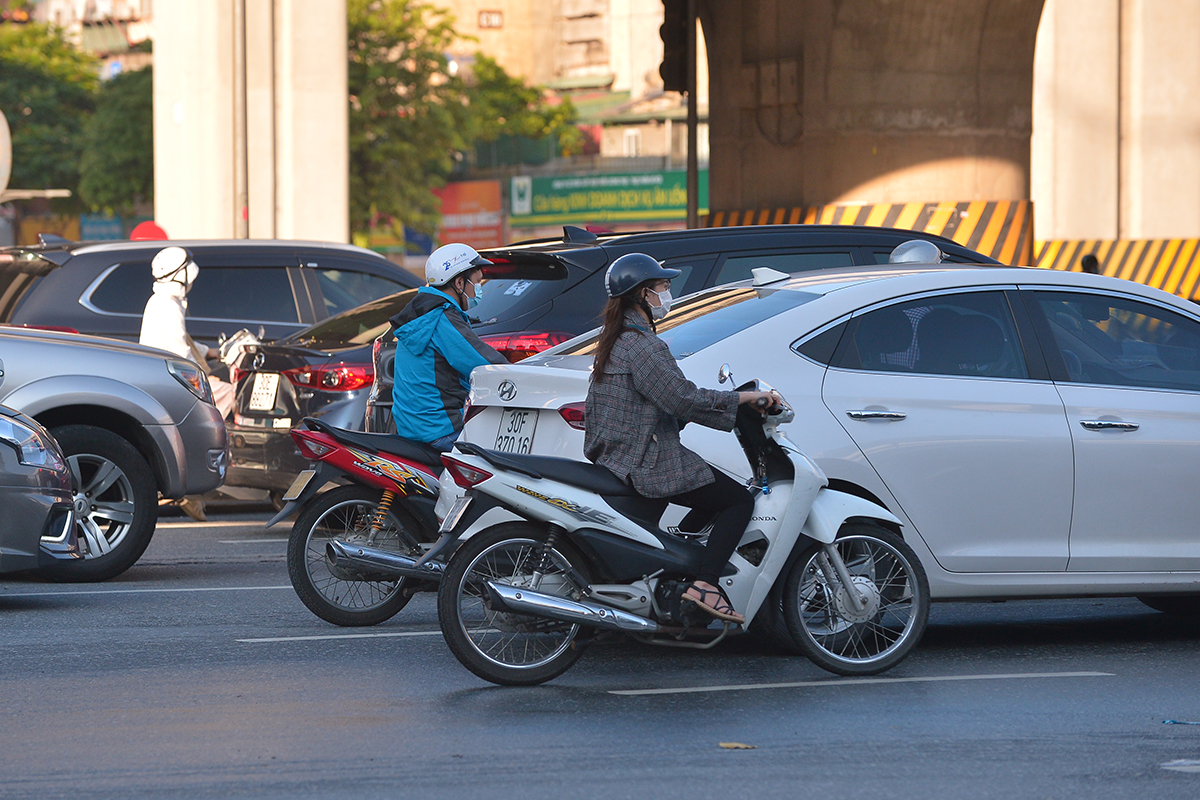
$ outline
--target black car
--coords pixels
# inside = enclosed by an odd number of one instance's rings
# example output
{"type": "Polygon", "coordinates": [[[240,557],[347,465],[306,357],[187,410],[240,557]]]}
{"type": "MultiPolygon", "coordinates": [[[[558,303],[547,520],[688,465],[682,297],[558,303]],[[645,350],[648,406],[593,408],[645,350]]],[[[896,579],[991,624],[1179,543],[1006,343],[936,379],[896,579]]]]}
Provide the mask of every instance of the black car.
{"type": "MultiPolygon", "coordinates": [[[[494,265],[484,269],[488,283],[481,304],[470,311],[482,339],[515,362],[597,326],[606,297],[603,282],[605,269],[617,256],[642,251],[681,271],[671,287],[675,298],[714,285],[751,277],[751,268],[765,266],[789,273],[852,265],[885,263],[896,245],[918,238],[936,243],[950,263],[1001,263],[943,237],[907,230],[855,226],[779,225],[599,235],[568,226],[562,239],[531,241],[482,252],[494,265]]],[[[413,292],[403,292],[359,307],[281,341],[244,354],[237,366],[241,377],[235,409],[235,426],[231,428],[232,464],[227,483],[282,491],[305,465],[287,434],[292,422],[306,416],[327,416],[331,425],[362,427],[383,432],[393,430],[390,411],[394,343],[387,320],[406,306],[413,292]]]]}
{"type": "Polygon", "coordinates": [[[188,296],[188,331],[194,338],[209,344],[244,327],[257,334],[260,327],[268,340],[284,337],[340,312],[420,283],[411,273],[369,250],[342,244],[277,240],[231,240],[74,242],[44,234],[40,245],[0,248],[0,323],[71,331],[137,341],[143,312],[152,291],[151,259],[164,246],[175,245],[189,249],[201,271],[188,296]]]}

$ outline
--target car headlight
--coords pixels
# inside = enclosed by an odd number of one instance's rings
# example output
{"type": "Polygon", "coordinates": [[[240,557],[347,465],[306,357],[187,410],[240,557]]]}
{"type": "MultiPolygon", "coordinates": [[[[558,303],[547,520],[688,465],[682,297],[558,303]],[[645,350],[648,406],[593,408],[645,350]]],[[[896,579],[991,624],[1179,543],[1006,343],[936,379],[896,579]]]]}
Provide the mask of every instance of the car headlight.
{"type": "Polygon", "coordinates": [[[205,373],[195,364],[187,361],[167,361],[166,364],[169,371],[175,378],[198,398],[203,401],[210,404],[214,403],[212,392],[205,373]]]}
{"type": "Polygon", "coordinates": [[[29,466],[46,468],[56,471],[65,471],[65,462],[56,442],[41,431],[28,426],[16,419],[0,416],[0,441],[14,448],[17,452],[20,463],[29,466]]]}

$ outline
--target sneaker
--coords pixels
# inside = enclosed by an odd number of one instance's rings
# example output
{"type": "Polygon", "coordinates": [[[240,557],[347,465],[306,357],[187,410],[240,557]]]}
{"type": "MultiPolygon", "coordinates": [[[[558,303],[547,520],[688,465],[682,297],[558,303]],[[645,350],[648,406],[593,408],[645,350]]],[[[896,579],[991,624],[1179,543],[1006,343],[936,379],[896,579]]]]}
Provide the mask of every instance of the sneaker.
{"type": "Polygon", "coordinates": [[[206,522],[207,518],[203,501],[192,497],[188,497],[179,502],[179,506],[186,515],[195,521],[200,522],[206,522]]]}

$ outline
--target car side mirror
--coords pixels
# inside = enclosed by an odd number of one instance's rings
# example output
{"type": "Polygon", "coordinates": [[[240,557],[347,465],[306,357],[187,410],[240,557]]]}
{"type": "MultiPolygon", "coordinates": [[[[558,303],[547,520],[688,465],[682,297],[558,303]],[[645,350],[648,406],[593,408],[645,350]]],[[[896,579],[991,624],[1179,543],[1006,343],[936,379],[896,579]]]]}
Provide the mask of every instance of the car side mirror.
{"type": "Polygon", "coordinates": [[[727,362],[721,365],[718,374],[718,380],[719,384],[724,384],[727,382],[732,381],[733,377],[732,371],[727,362]]]}

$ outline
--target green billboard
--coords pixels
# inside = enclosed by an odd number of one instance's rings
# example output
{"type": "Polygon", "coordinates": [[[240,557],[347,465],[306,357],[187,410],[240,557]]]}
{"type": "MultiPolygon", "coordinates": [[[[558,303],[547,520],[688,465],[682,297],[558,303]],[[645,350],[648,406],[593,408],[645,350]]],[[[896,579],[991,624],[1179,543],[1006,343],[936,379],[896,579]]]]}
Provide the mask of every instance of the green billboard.
{"type": "MultiPolygon", "coordinates": [[[[509,224],[513,227],[587,223],[686,220],[687,200],[686,170],[672,170],[641,173],[608,173],[561,176],[516,176],[511,179],[509,224]]],[[[703,170],[699,172],[698,202],[699,214],[707,213],[708,197],[708,172],[703,170]]]]}

